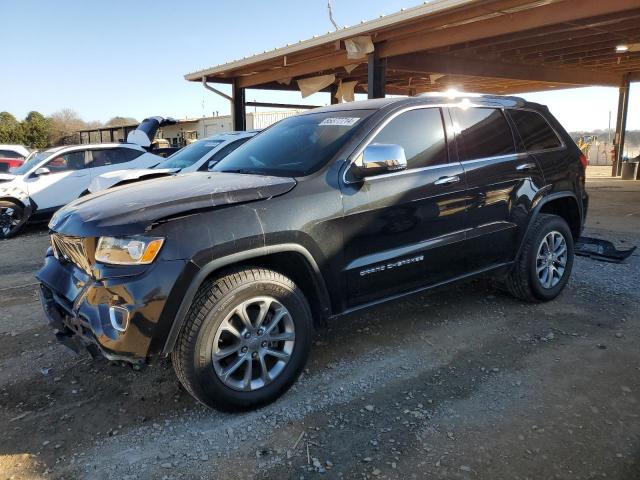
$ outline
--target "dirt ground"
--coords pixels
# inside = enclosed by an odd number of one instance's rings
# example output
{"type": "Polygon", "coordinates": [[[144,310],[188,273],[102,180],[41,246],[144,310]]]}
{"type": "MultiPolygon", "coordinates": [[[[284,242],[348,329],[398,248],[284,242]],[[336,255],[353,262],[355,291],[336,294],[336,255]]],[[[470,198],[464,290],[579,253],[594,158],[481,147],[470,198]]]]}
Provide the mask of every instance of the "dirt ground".
{"type": "MultiPolygon", "coordinates": [[[[293,389],[273,405],[252,413],[230,415],[204,409],[181,390],[168,361],[141,372],[72,354],[56,343],[42,316],[33,275],[39,266],[48,241],[45,227],[30,227],[24,235],[0,243],[0,479],[79,478],[102,479],[309,478],[583,479],[640,479],[640,252],[621,265],[578,258],[568,287],[558,300],[545,304],[524,304],[493,288],[489,281],[481,280],[411,297],[333,322],[317,334],[308,368],[293,389]]],[[[586,234],[610,239],[620,246],[640,245],[640,183],[608,179],[604,170],[593,168],[589,182],[591,205],[586,234]]]]}

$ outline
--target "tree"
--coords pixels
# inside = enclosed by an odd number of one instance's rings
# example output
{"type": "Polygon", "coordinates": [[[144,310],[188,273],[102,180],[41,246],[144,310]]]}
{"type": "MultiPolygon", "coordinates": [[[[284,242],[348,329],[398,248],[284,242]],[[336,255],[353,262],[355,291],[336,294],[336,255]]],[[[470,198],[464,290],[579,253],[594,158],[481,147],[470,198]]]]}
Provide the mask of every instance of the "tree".
{"type": "Polygon", "coordinates": [[[112,127],[122,126],[135,125],[139,123],[135,118],[117,116],[112,118],[106,122],[105,126],[112,127]]]}
{"type": "Polygon", "coordinates": [[[58,111],[52,114],[50,118],[51,124],[51,128],[50,143],[55,145],[75,143],[79,143],[79,137],[77,132],[85,128],[86,124],[74,110],[66,108],[58,111]]]}
{"type": "Polygon", "coordinates": [[[0,143],[11,144],[22,144],[24,139],[23,136],[23,131],[21,125],[14,116],[7,112],[0,112],[0,143]]]}
{"type": "Polygon", "coordinates": [[[26,145],[32,148],[44,148],[48,146],[51,133],[51,122],[40,113],[36,111],[31,111],[22,123],[22,128],[24,137],[24,141],[26,145]]]}

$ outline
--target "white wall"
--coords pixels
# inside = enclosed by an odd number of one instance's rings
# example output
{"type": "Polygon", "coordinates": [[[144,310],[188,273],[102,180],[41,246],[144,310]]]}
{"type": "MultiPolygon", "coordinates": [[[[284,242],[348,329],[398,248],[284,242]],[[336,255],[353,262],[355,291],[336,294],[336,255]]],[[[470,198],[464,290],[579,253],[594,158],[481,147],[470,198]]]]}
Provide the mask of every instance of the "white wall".
{"type": "MultiPolygon", "coordinates": [[[[161,128],[162,136],[171,142],[173,138],[180,138],[180,132],[187,131],[198,131],[198,139],[205,138],[220,133],[232,131],[233,129],[232,117],[228,115],[227,116],[209,117],[204,117],[193,121],[183,122],[161,128]]],[[[301,112],[294,110],[282,110],[284,111],[250,112],[247,113],[247,130],[259,129],[263,129],[282,119],[295,115],[301,112]]]]}

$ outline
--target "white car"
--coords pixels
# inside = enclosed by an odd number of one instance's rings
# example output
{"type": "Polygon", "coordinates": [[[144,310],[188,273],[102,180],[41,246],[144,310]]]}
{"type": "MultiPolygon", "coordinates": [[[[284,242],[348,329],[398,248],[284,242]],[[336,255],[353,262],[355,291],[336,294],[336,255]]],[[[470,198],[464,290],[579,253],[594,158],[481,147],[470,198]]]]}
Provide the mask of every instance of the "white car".
{"type": "Polygon", "coordinates": [[[89,193],[94,193],[120,185],[174,174],[201,171],[206,171],[227,155],[258,133],[257,131],[245,131],[222,133],[199,140],[179,150],[153,168],[120,170],[110,172],[94,177],[88,188],[89,193]]]}
{"type": "Polygon", "coordinates": [[[12,168],[16,167],[22,164],[25,159],[30,155],[30,151],[23,145],[9,144],[0,144],[0,172],[5,172],[12,168]]]}
{"type": "Polygon", "coordinates": [[[23,158],[25,158],[29,155],[30,151],[26,147],[22,145],[10,144],[0,144],[0,156],[9,158],[13,154],[18,155],[23,158]]]}
{"type": "Polygon", "coordinates": [[[89,144],[57,147],[41,151],[31,157],[20,166],[7,173],[0,173],[0,238],[6,238],[16,234],[28,220],[46,219],[58,209],[86,193],[92,179],[107,172],[124,168],[148,168],[156,165],[165,159],[147,151],[144,147],[149,147],[156,131],[160,126],[174,121],[156,117],[142,121],[138,129],[130,133],[126,143],[89,144]]]}

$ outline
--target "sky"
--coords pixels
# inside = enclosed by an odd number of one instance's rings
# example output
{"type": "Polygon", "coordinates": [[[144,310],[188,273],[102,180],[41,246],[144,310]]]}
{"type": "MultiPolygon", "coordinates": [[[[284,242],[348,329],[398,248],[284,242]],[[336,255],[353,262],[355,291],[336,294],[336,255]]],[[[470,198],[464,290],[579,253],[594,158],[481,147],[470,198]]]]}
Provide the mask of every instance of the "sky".
{"type": "MultiPolygon", "coordinates": [[[[183,77],[186,73],[247,56],[334,30],[327,15],[327,0],[233,0],[184,0],[180,1],[152,0],[89,2],[85,0],[0,0],[0,72],[0,111],[7,110],[21,120],[32,109],[48,115],[62,108],[70,108],[78,112],[83,119],[105,121],[115,116],[133,117],[139,120],[154,115],[189,118],[229,113],[229,102],[206,90],[198,83],[185,81],[183,77]]],[[[583,88],[544,93],[524,94],[525,98],[546,104],[569,131],[607,128],[610,111],[614,128],[618,94],[616,88],[583,88]]],[[[351,0],[332,0],[334,17],[339,25],[351,25],[421,3],[414,0],[368,0],[364,3],[351,0]]],[[[299,92],[275,92],[249,90],[246,100],[319,104],[329,104],[328,94],[317,94],[302,100],[299,92]]],[[[640,129],[640,84],[635,84],[632,89],[628,129],[640,129]]]]}

